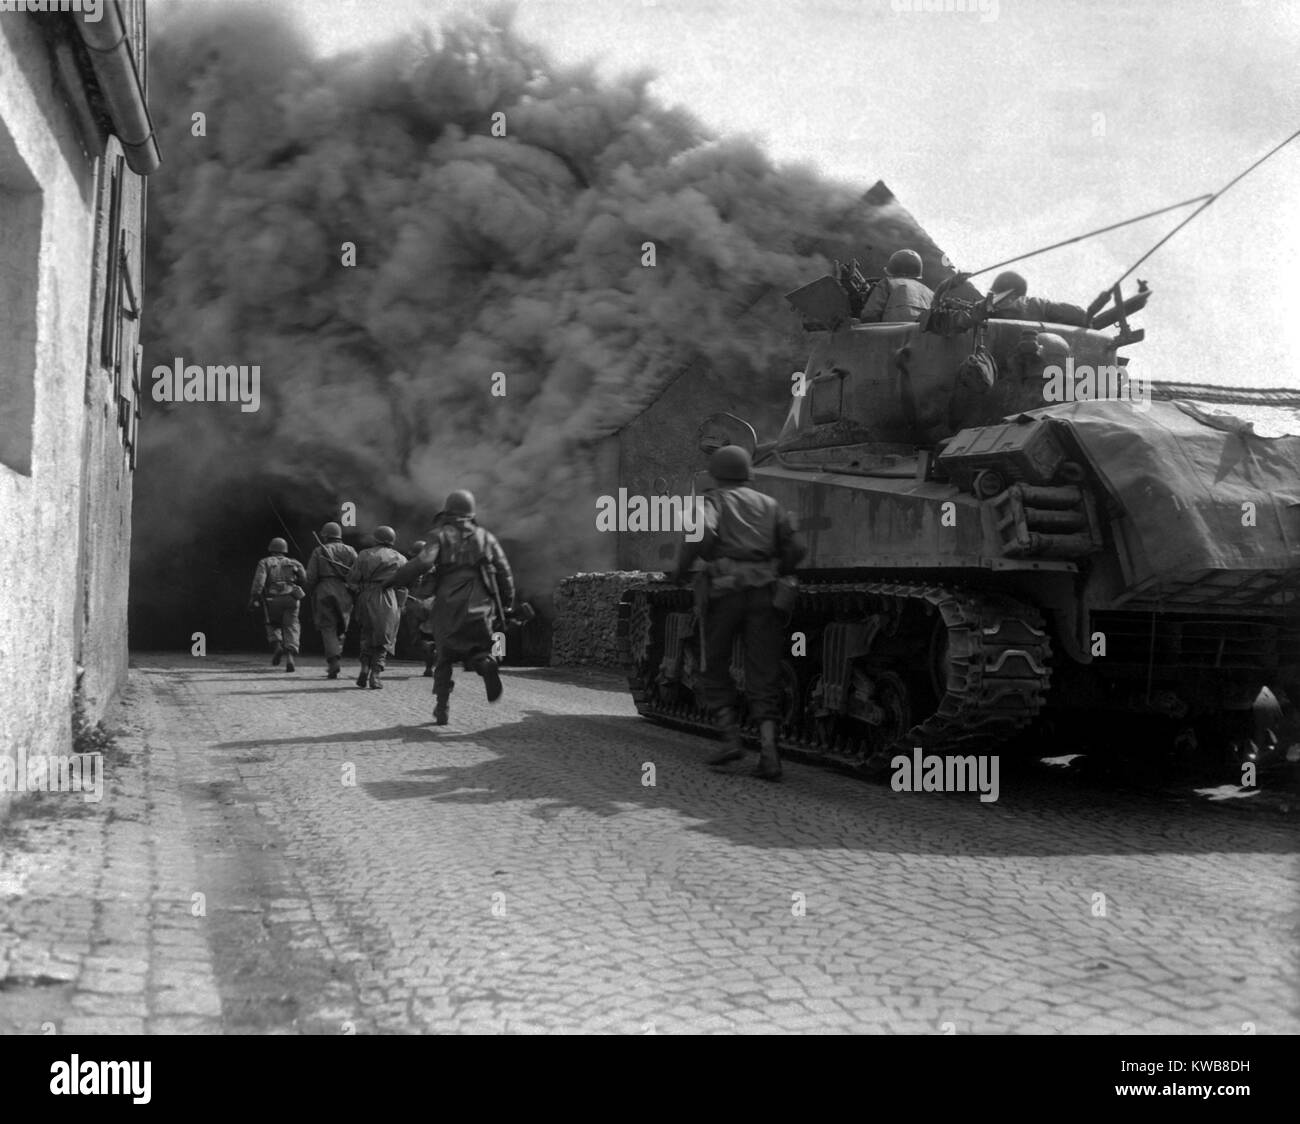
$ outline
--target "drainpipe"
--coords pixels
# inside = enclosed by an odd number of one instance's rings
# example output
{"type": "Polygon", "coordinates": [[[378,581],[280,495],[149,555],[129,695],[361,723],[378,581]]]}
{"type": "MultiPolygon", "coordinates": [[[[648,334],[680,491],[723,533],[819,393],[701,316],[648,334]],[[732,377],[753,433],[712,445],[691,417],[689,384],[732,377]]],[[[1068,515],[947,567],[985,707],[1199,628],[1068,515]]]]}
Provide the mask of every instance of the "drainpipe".
{"type": "Polygon", "coordinates": [[[107,106],[114,133],[123,145],[127,166],[138,175],[147,176],[159,168],[161,160],[142,85],[117,0],[103,0],[101,20],[94,22],[75,20],[75,26],[88,51],[99,86],[107,106]]]}

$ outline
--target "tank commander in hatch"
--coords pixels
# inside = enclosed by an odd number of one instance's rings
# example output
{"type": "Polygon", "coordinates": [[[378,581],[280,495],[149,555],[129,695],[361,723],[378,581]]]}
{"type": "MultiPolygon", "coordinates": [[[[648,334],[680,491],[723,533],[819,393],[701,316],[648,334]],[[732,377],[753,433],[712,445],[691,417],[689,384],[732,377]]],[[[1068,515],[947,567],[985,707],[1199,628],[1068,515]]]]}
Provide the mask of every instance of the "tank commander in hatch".
{"type": "Polygon", "coordinates": [[[1079,306],[1027,296],[1027,283],[1023,276],[1013,271],[1006,271],[996,276],[989,293],[989,318],[1048,322],[1085,327],[1088,320],[1087,312],[1079,306]]]}
{"type": "Polygon", "coordinates": [[[909,249],[895,251],[886,265],[886,275],[874,285],[857,318],[862,322],[880,322],[884,323],[915,322],[931,307],[933,291],[920,280],[922,273],[922,260],[919,254],[909,249]]]}

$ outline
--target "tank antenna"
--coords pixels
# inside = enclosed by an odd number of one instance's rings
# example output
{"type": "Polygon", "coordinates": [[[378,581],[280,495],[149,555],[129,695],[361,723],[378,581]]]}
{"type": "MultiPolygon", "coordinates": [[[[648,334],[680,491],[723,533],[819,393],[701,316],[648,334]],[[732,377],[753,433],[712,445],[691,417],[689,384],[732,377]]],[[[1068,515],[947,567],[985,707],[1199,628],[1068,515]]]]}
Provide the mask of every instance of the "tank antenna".
{"type": "Polygon", "coordinates": [[[1012,258],[964,275],[969,278],[1021,261],[1069,244],[1159,215],[1178,208],[1213,199],[1214,194],[1206,194],[1177,203],[1082,234],[1012,258]]]}
{"type": "MultiPolygon", "coordinates": [[[[1247,175],[1300,135],[1299,129],[1257,160],[1231,180],[1222,188],[1208,197],[1202,205],[1170,231],[1135,262],[1115,282],[1116,287],[1177,232],[1189,223],[1216,200],[1247,175]]],[[[1112,290],[1107,290],[1105,296],[1109,296],[1112,290]]]]}

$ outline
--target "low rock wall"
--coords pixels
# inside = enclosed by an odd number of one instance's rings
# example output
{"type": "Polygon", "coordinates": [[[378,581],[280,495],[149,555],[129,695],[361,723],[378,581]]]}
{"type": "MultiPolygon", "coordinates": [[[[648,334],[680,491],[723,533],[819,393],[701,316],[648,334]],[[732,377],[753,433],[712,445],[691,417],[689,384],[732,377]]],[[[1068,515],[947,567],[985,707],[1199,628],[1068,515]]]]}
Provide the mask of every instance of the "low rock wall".
{"type": "Polygon", "coordinates": [[[619,601],[624,591],[651,578],[651,574],[639,571],[618,571],[602,573],[582,573],[563,579],[557,588],[553,599],[556,612],[551,651],[551,666],[585,666],[618,669],[621,665],[616,640],[619,601]]]}

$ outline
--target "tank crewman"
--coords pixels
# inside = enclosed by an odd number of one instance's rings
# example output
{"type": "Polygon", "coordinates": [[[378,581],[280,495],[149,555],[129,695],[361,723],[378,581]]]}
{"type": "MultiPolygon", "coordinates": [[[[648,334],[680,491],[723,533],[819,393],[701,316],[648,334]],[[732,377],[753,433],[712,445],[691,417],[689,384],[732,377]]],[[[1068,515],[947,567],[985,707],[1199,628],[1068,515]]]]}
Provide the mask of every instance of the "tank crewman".
{"type": "Polygon", "coordinates": [[[269,556],[259,560],[250,591],[248,609],[253,609],[260,601],[264,610],[267,640],[272,650],[272,665],[278,665],[284,657],[286,672],[294,672],[296,668],[294,657],[299,651],[300,630],[298,602],[305,596],[306,571],[300,562],[287,556],[287,542],[276,536],[268,545],[269,556]]]}
{"type": "Polygon", "coordinates": [[[886,274],[872,289],[857,318],[863,322],[916,322],[931,307],[933,291],[921,281],[923,264],[920,255],[909,249],[895,251],[887,263],[886,274]]]}
{"type": "MultiPolygon", "coordinates": [[[[416,636],[425,660],[424,677],[432,677],[436,655],[436,644],[434,638],[432,617],[435,574],[431,571],[419,576],[410,588],[407,606],[416,627],[416,636]]],[[[427,544],[422,540],[413,544],[412,558],[417,557],[427,544]]]]}
{"type": "Polygon", "coordinates": [[[483,677],[487,700],[495,703],[503,691],[496,660],[491,656],[494,606],[499,602],[501,613],[509,612],[515,596],[513,576],[505,555],[496,537],[477,524],[475,499],[469,491],[459,490],[451,492],[422,552],[389,581],[392,585],[405,584],[417,575],[432,571],[434,576],[432,622],[436,651],[433,682],[435,725],[447,725],[454,663],[463,661],[465,669],[483,677]]]}
{"type": "Polygon", "coordinates": [[[697,557],[707,562],[697,580],[697,593],[708,597],[704,603],[705,669],[701,676],[704,700],[724,734],[725,748],[707,760],[709,765],[721,765],[742,756],[736,709],[737,691],[730,672],[733,637],[741,631],[745,641],[745,683],[752,714],[760,723],[760,760],[754,776],[776,781],[782,776],[776,737],[782,702],[780,666],[786,616],[774,603],[778,577],[793,574],[807,549],[777,501],[748,485],[752,474],[750,454],[738,446],[724,446],[712,453],[708,470],[718,486],[705,494],[703,532],[698,542],[683,542],[674,577],[681,582],[697,557]]]}
{"type": "Polygon", "coordinates": [[[306,572],[306,588],[313,601],[313,621],[321,635],[327,659],[327,678],[335,679],[339,676],[342,647],[353,606],[352,596],[346,584],[350,570],[357,557],[355,549],[343,542],[341,525],[328,521],[319,532],[321,541],[310,557],[306,572]]]}
{"type": "Polygon", "coordinates": [[[391,527],[381,525],[372,533],[376,544],[360,552],[350,570],[347,585],[356,595],[356,610],[360,633],[361,666],[356,685],[363,688],[382,689],[381,676],[385,668],[386,657],[393,654],[400,617],[399,597],[387,583],[406,561],[405,557],[393,547],[397,536],[391,527]]]}
{"type": "Polygon", "coordinates": [[[995,278],[989,293],[989,319],[1011,319],[1057,323],[1076,326],[1085,326],[1088,319],[1086,310],[1078,306],[1027,296],[1027,283],[1023,276],[1013,271],[1004,271],[995,278]]]}

